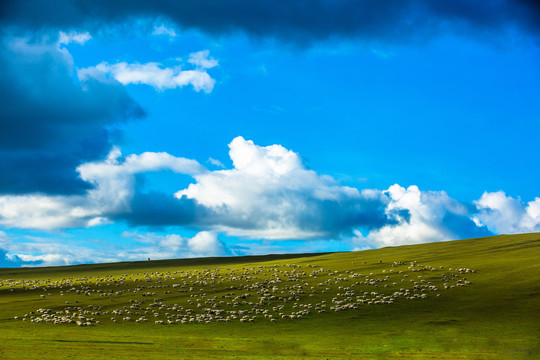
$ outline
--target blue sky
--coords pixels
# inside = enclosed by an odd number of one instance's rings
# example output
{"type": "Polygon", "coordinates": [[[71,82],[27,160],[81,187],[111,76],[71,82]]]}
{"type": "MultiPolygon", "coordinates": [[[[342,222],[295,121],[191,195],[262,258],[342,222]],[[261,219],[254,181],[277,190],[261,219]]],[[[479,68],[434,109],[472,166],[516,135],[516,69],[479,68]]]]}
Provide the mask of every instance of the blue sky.
{"type": "Polygon", "coordinates": [[[509,233],[540,231],[540,175],[537,140],[540,136],[540,10],[533,1],[504,1],[488,4],[465,0],[451,3],[427,1],[296,1],[270,5],[264,1],[152,2],[60,1],[54,9],[39,1],[3,2],[1,11],[0,140],[0,266],[55,265],[126,260],[300,252],[343,251],[509,233]]]}

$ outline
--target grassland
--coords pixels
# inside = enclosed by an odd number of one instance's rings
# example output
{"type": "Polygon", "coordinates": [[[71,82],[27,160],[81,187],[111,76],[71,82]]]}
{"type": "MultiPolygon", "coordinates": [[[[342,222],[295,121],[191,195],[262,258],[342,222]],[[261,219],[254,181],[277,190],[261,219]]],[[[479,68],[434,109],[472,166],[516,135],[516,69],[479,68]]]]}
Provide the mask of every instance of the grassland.
{"type": "Polygon", "coordinates": [[[540,359],[540,234],[536,233],[396,247],[361,252],[153,261],[40,268],[0,269],[0,359],[275,359],[284,358],[327,359],[540,359]]]}

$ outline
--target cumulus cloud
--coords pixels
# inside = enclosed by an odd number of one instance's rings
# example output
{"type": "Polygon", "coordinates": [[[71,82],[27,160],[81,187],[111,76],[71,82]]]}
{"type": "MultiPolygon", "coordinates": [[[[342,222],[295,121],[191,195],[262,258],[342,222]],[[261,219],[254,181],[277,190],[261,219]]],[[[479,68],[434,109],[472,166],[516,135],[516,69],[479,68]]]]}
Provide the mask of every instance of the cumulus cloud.
{"type": "Polygon", "coordinates": [[[158,153],[146,152],[140,155],[132,155],[122,158],[119,150],[115,147],[105,161],[86,163],[80,166],[78,170],[82,179],[93,185],[93,189],[89,190],[86,199],[91,203],[97,205],[101,212],[110,215],[129,211],[134,192],[135,174],[153,171],[170,170],[176,173],[193,175],[206,170],[197,161],[189,159],[176,157],[164,152],[158,153]]]}
{"type": "Polygon", "coordinates": [[[389,198],[389,202],[385,210],[386,216],[394,222],[373,230],[364,236],[360,230],[355,231],[354,241],[359,248],[367,246],[378,247],[420,243],[457,239],[466,236],[470,237],[483,234],[488,235],[485,230],[479,229],[469,217],[469,211],[466,206],[453,199],[444,191],[422,191],[416,186],[412,185],[406,189],[396,183],[383,193],[389,198]]]}
{"type": "Polygon", "coordinates": [[[82,226],[86,226],[90,225],[90,221],[97,224],[100,213],[97,209],[93,209],[87,206],[84,196],[57,196],[35,195],[17,195],[11,196],[0,196],[0,224],[7,227],[15,227],[29,229],[51,229],[82,226]]]}
{"type": "Polygon", "coordinates": [[[357,1],[353,0],[332,1],[322,0],[305,0],[284,2],[279,5],[263,0],[244,1],[240,0],[195,2],[189,0],[135,1],[126,2],[120,1],[94,0],[91,6],[72,0],[58,0],[54,8],[39,0],[23,0],[19,1],[2,2],[0,16],[2,23],[30,28],[89,28],[118,23],[135,18],[165,18],[183,29],[198,29],[204,32],[215,34],[240,31],[255,37],[274,37],[289,43],[307,43],[317,40],[335,39],[339,37],[392,42],[420,41],[442,34],[452,33],[464,36],[497,41],[506,33],[513,32],[536,36],[540,34],[540,7],[537,2],[528,0],[479,1],[463,0],[449,2],[424,0],[392,0],[388,1],[368,0],[357,1]]]}
{"type": "Polygon", "coordinates": [[[125,221],[132,226],[187,226],[201,230],[209,230],[189,240],[172,237],[165,239],[171,248],[182,249],[191,253],[220,254],[221,248],[216,233],[221,232],[250,239],[288,240],[295,239],[347,239],[353,234],[353,244],[359,248],[388,246],[490,235],[494,233],[536,231],[540,229],[540,197],[525,205],[501,192],[485,194],[471,206],[459,202],[443,191],[422,191],[416,186],[403,187],[397,184],[384,191],[372,189],[358,189],[342,185],[329,176],[321,175],[305,167],[299,155],[279,145],[261,146],[237,136],[229,145],[229,154],[233,165],[231,169],[208,170],[196,161],[163,153],[147,153],[125,156],[115,147],[104,160],[84,163],[76,169],[80,177],[90,188],[82,195],[55,195],[37,194],[0,196],[0,225],[8,227],[51,230],[56,229],[94,226],[110,222],[125,221]],[[195,182],[172,195],[153,191],[143,192],[137,181],[140,176],[148,172],[163,170],[191,176],[195,182]]]}
{"type": "Polygon", "coordinates": [[[88,188],[88,184],[81,180],[75,170],[81,162],[92,161],[103,157],[111,147],[111,127],[131,119],[144,117],[145,113],[130,97],[123,86],[117,82],[106,82],[91,78],[83,79],[79,82],[73,80],[75,68],[70,53],[61,45],[74,41],[83,42],[90,35],[71,33],[62,33],[56,37],[1,37],[0,58],[0,95],[2,102],[0,109],[0,181],[0,193],[10,194],[36,192],[58,194],[84,193],[88,188]]]}
{"type": "Polygon", "coordinates": [[[279,239],[297,239],[333,237],[349,231],[356,226],[377,227],[387,222],[384,212],[386,197],[377,190],[361,190],[341,185],[329,176],[320,175],[305,168],[298,154],[279,145],[261,147],[238,136],[229,145],[233,169],[210,171],[194,160],[176,157],[166,153],[146,153],[123,157],[118,149],[114,148],[105,159],[85,163],[77,167],[79,178],[90,188],[82,194],[65,195],[29,194],[0,196],[0,225],[7,227],[50,230],[55,229],[93,226],[118,221],[124,221],[133,226],[194,226],[198,228],[226,232],[232,235],[254,238],[279,239]],[[196,181],[173,196],[152,190],[143,192],[136,181],[147,172],[162,170],[192,176],[196,181]]]}
{"type": "Polygon", "coordinates": [[[215,233],[211,232],[204,231],[197,234],[192,238],[188,239],[187,244],[190,251],[196,256],[216,256],[223,255],[225,251],[224,245],[219,241],[215,233]]]}
{"type": "Polygon", "coordinates": [[[518,198],[513,198],[507,195],[502,191],[496,192],[485,192],[480,199],[474,202],[479,213],[474,216],[475,221],[479,226],[484,226],[496,233],[512,233],[535,232],[540,231],[540,197],[525,204],[518,198]]]}
{"type": "Polygon", "coordinates": [[[78,167],[79,177],[93,187],[83,195],[60,195],[54,196],[37,194],[23,195],[10,195],[0,196],[0,224],[7,227],[50,230],[60,228],[88,227],[110,222],[110,217],[131,212],[131,205],[135,192],[135,175],[151,171],[170,170],[177,173],[194,175],[205,170],[198,162],[188,159],[175,157],[165,153],[153,153],[147,152],[140,155],[131,155],[124,158],[116,147],[105,160],[86,163],[78,167]]]}
{"type": "Polygon", "coordinates": [[[132,64],[122,62],[114,64],[110,64],[103,62],[94,67],[79,69],[78,74],[79,78],[85,80],[89,78],[95,78],[100,79],[104,77],[111,77],[124,85],[131,84],[144,84],[149,85],[160,91],[167,89],[171,89],[188,85],[192,85],[195,91],[203,91],[209,94],[213,89],[215,82],[204,69],[210,67],[217,66],[217,61],[212,59],[208,59],[208,52],[206,52],[206,57],[194,54],[196,61],[190,58],[189,62],[193,62],[199,67],[194,70],[182,70],[181,66],[169,68],[163,67],[160,63],[132,64]]]}
{"type": "Polygon", "coordinates": [[[211,171],[194,175],[196,182],[187,188],[176,193],[177,199],[191,199],[209,211],[205,219],[199,220],[216,230],[225,231],[232,235],[272,239],[288,239],[333,236],[354,224],[372,225],[380,223],[383,204],[378,192],[358,189],[340,185],[330,177],[322,176],[311,170],[306,169],[297,154],[279,145],[261,147],[238,136],[229,145],[233,169],[211,171]]]}

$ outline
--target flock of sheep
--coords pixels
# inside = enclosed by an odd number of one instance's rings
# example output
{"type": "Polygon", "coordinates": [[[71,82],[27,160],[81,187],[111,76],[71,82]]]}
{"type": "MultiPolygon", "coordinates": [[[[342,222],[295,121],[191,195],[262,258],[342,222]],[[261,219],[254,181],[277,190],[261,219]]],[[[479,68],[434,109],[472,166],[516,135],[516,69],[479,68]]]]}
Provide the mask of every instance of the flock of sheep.
{"type": "Polygon", "coordinates": [[[395,262],[387,269],[366,273],[350,271],[335,271],[314,265],[283,264],[231,269],[181,270],[173,272],[152,272],[62,279],[57,281],[45,280],[0,280],[0,292],[33,292],[39,300],[48,305],[20,316],[16,316],[15,320],[37,323],[70,324],[89,326],[107,323],[142,323],[146,322],[163,325],[241,321],[240,322],[268,321],[272,322],[283,319],[296,319],[317,314],[357,309],[362,306],[388,305],[400,301],[411,301],[441,296],[445,291],[472,284],[465,276],[476,271],[466,268],[453,269],[419,264],[414,261],[409,263],[395,262]]]}

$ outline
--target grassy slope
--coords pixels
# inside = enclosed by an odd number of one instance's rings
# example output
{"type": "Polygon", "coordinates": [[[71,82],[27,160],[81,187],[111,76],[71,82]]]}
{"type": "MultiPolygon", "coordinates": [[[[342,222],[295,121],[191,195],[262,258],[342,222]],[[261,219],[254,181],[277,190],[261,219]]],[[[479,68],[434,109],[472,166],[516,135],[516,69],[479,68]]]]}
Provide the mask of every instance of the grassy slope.
{"type": "MultiPolygon", "coordinates": [[[[78,278],[110,274],[118,278],[122,274],[213,269],[239,269],[252,267],[297,264],[306,272],[311,271],[307,263],[342,273],[347,270],[382,277],[389,274],[392,262],[401,261],[408,264],[399,268],[416,280],[417,273],[439,285],[440,275],[452,268],[473,268],[477,273],[464,275],[473,285],[440,291],[441,297],[431,296],[424,300],[400,300],[388,305],[362,305],[356,310],[315,314],[300,319],[271,322],[258,319],[253,324],[240,322],[159,326],[151,321],[147,323],[123,322],[116,324],[106,321],[97,326],[85,327],[16,321],[12,318],[40,308],[59,308],[65,305],[59,301],[79,299],[80,306],[89,304],[111,306],[110,299],[95,296],[81,297],[70,293],[60,298],[57,289],[45,291],[41,289],[8,291],[9,287],[0,287],[0,359],[124,359],[128,358],[177,359],[218,359],[311,358],[352,359],[540,359],[540,233],[416,245],[348,253],[161,261],[21,269],[0,269],[0,280],[13,280],[78,278]],[[410,261],[445,269],[434,272],[413,273],[407,267],[410,261]],[[45,299],[40,298],[38,294],[47,294],[45,299]]],[[[327,300],[329,307],[339,284],[335,284],[329,294],[316,294],[314,298],[302,298],[302,302],[327,300]]],[[[129,297],[117,296],[113,306],[129,305],[129,297]]],[[[333,276],[322,276],[317,279],[305,278],[312,286],[333,276]]],[[[171,301],[180,302],[187,299],[175,294],[171,301]]],[[[140,284],[127,281],[122,286],[131,287],[140,284]]],[[[214,290],[218,296],[228,291],[222,288],[214,290]]],[[[391,274],[398,281],[397,271],[391,274]]]]}

